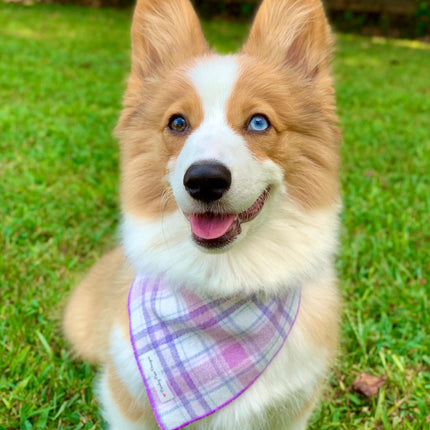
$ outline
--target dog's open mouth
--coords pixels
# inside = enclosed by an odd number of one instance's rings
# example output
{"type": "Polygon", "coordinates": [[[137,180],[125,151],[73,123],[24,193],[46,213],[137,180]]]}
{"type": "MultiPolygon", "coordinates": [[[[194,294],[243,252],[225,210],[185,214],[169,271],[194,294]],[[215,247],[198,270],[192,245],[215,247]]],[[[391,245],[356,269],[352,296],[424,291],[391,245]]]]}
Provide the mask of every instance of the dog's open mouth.
{"type": "Polygon", "coordinates": [[[241,232],[241,224],[253,220],[260,212],[263,207],[270,190],[266,189],[253,204],[246,210],[238,214],[227,214],[208,212],[196,214],[190,214],[189,219],[194,241],[205,248],[220,248],[232,242],[241,232]]]}

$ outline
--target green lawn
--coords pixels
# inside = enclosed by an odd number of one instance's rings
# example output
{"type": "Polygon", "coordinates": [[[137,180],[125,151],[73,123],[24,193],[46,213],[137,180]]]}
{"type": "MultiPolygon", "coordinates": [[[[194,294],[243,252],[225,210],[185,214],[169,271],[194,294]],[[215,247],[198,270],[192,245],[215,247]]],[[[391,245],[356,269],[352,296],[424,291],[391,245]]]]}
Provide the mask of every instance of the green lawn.
{"type": "MultiPolygon", "coordinates": [[[[129,39],[130,11],[98,10],[61,6],[22,6],[0,3],[0,365],[0,429],[91,429],[100,427],[100,420],[90,388],[95,369],[84,363],[72,361],[59,331],[61,308],[67,293],[81,275],[115,240],[118,212],[117,144],[111,135],[120,107],[120,102],[129,65],[129,39]]],[[[342,348],[322,403],[312,420],[311,429],[430,429],[430,325],[428,296],[430,275],[430,46],[409,42],[339,35],[335,67],[340,115],[344,132],[343,157],[343,241],[338,266],[344,303],[342,348]],[[359,371],[388,376],[387,382],[377,397],[369,399],[354,393],[350,386],[359,371]]],[[[245,25],[210,21],[205,27],[209,40],[222,52],[235,49],[244,36],[245,25]]]]}

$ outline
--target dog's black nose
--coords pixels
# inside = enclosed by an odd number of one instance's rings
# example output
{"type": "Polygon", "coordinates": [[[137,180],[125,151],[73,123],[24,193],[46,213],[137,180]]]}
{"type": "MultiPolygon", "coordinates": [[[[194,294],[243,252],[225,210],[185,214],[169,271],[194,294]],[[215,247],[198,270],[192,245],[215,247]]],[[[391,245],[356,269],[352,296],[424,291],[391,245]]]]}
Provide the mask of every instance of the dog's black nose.
{"type": "Polygon", "coordinates": [[[231,173],[223,164],[216,162],[210,161],[208,162],[203,162],[193,163],[186,171],[183,182],[186,189],[193,198],[208,203],[220,199],[226,191],[230,188],[231,182],[231,173]]]}

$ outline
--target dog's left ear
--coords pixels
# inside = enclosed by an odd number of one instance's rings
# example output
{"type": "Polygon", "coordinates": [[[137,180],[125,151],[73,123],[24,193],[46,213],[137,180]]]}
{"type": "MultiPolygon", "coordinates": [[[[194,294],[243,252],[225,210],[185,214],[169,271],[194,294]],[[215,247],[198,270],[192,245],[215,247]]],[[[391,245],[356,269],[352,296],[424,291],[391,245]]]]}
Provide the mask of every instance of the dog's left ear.
{"type": "Polygon", "coordinates": [[[331,57],[333,42],[330,29],[320,0],[264,0],[257,14],[248,39],[242,50],[246,54],[257,56],[278,66],[289,66],[297,69],[307,77],[314,78],[321,72],[328,71],[328,64],[331,57]]]}

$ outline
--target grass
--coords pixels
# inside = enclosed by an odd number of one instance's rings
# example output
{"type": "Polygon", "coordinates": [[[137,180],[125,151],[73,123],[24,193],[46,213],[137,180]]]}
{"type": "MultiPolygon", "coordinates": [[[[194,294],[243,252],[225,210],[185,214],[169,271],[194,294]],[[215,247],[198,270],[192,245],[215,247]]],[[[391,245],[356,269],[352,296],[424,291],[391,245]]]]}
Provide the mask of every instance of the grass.
{"type": "MultiPolygon", "coordinates": [[[[90,389],[95,369],[84,363],[72,361],[59,331],[60,308],[68,291],[101,253],[115,241],[118,216],[117,144],[111,135],[118,113],[129,62],[129,39],[130,11],[96,10],[67,6],[24,6],[0,3],[0,236],[2,255],[0,262],[0,429],[99,429],[101,421],[90,389]]],[[[314,414],[310,429],[430,429],[430,358],[429,347],[430,219],[430,81],[430,47],[418,43],[339,35],[335,64],[340,118],[344,132],[343,155],[343,241],[338,266],[344,300],[343,340],[338,363],[331,376],[321,407],[314,414]],[[377,397],[368,399],[353,392],[350,385],[360,370],[389,377],[377,397]]],[[[210,21],[204,25],[209,39],[221,51],[233,50],[244,37],[245,25],[210,21]]]]}

